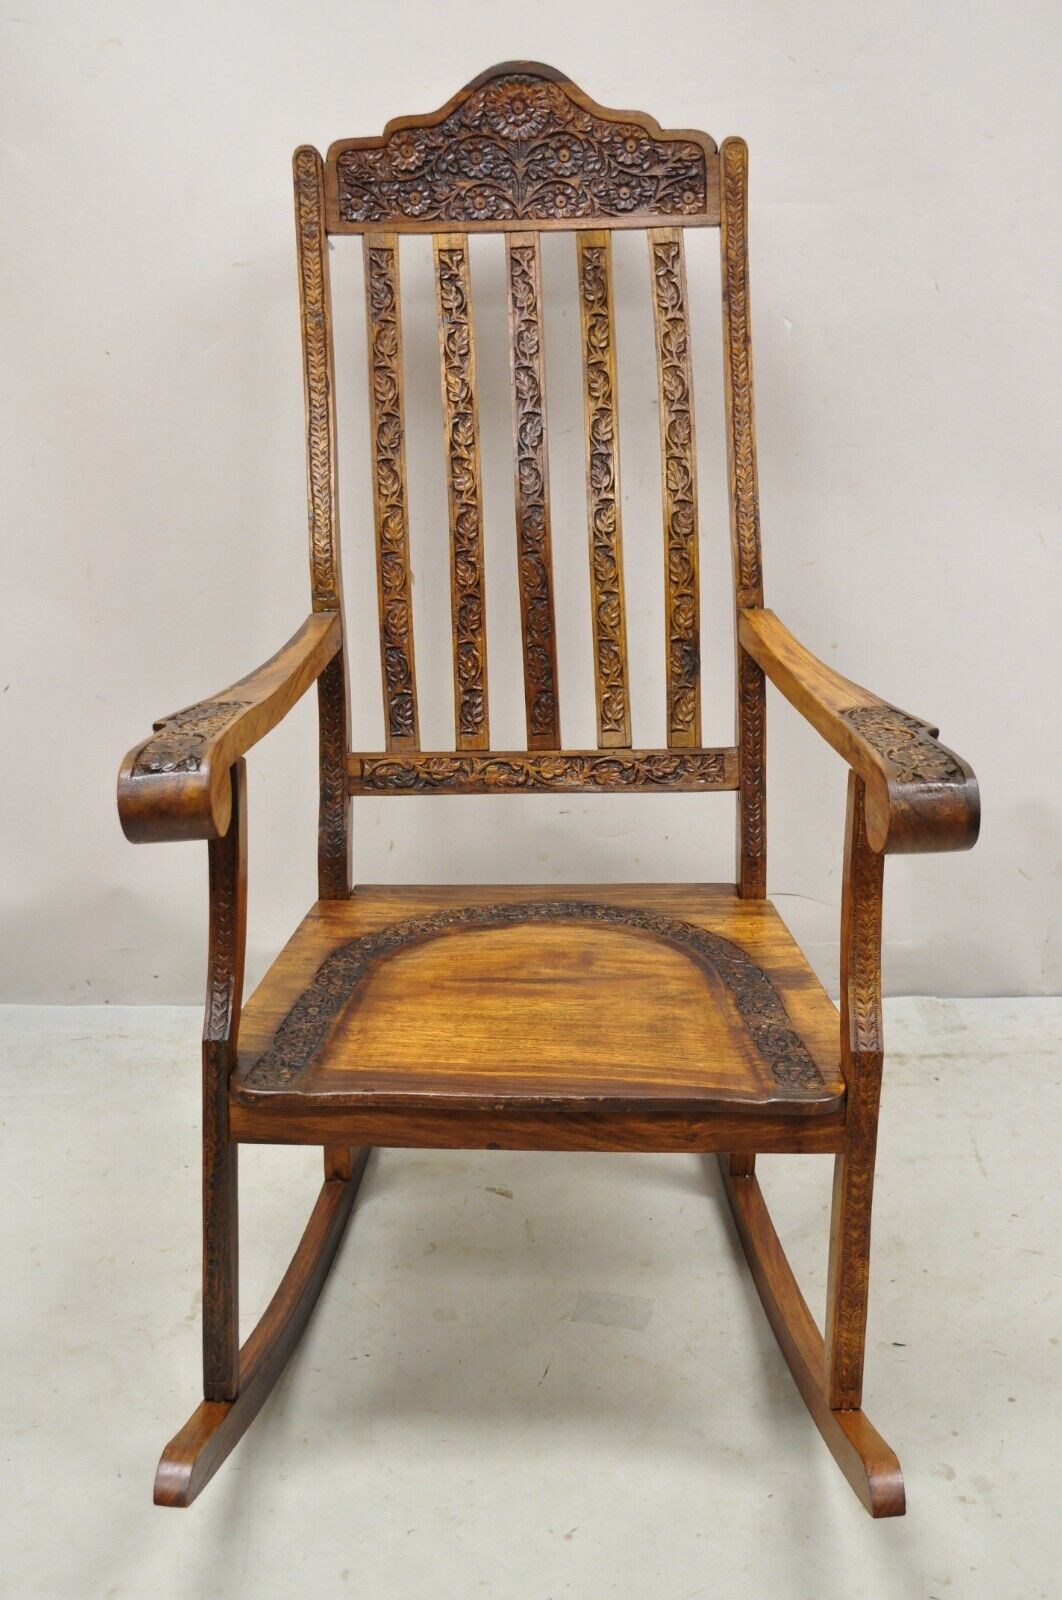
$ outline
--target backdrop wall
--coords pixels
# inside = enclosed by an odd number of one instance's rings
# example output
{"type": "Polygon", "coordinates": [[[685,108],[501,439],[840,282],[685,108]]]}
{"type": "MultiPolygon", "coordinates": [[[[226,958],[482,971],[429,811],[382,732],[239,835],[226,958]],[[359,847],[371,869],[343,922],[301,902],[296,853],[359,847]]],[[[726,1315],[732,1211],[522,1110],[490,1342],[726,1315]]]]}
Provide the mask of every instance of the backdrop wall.
{"type": "MultiPolygon", "coordinates": [[[[117,760],[157,716],[220,688],[273,652],[308,610],[301,391],[289,162],[295,144],[378,132],[391,114],[431,110],[486,65],[518,55],[555,63],[599,101],[750,141],[754,327],[768,605],[819,655],[895,703],[933,719],[982,779],[985,827],[974,855],[893,860],[887,869],[887,984],[892,993],[1051,993],[1059,988],[1059,506],[1062,502],[1058,265],[1062,116],[1055,80],[1062,15],[1051,3],[854,7],[839,0],[635,5],[404,0],[147,4],[39,0],[3,25],[4,508],[7,537],[0,700],[5,756],[0,850],[4,1001],[191,1001],[200,995],[205,944],[205,851],[202,846],[128,847],[115,818],[117,760]]],[[[357,876],[364,881],[578,881],[732,876],[732,802],[724,797],[356,801],[357,876]]],[[[657,442],[645,242],[632,236],[616,246],[624,511],[639,740],[662,740],[662,587],[657,442]]],[[[835,977],[844,765],[775,697],[770,704],[770,891],[832,987],[835,977]]],[[[404,252],[417,649],[425,739],[446,743],[449,712],[445,497],[427,246],[404,252]]],[[[572,744],[593,739],[572,240],[553,239],[546,257],[555,541],[570,573],[559,600],[565,733],[572,744]]],[[[252,977],[314,898],[315,716],[311,698],[250,759],[252,977]]],[[[503,297],[498,242],[477,240],[472,266],[483,395],[492,717],[497,743],[518,742],[520,693],[503,297]]],[[[732,688],[715,232],[695,236],[690,248],[703,513],[707,741],[729,742],[732,688]]],[[[356,740],[380,747],[359,254],[336,249],[344,540],[356,687],[356,740]]]]}

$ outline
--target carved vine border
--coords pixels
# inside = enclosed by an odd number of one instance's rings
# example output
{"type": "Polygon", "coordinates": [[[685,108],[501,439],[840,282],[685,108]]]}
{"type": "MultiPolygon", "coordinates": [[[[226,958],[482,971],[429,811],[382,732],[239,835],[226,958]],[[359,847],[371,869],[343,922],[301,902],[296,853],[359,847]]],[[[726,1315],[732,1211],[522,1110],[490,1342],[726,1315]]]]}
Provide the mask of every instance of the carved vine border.
{"type": "Polygon", "coordinates": [[[344,944],[325,959],[309,985],[280,1024],[271,1043],[248,1073],[244,1085],[251,1090],[278,1090],[292,1087],[326,1042],[331,1026],[351,997],[355,987],[378,961],[413,943],[428,940],[453,929],[488,928],[547,921],[567,921],[639,929],[657,936],[711,969],[726,986],[775,1085],[789,1092],[818,1093],[824,1086],[821,1073],[793,1026],[769,978],[744,950],[722,936],[670,916],[637,908],[568,900],[461,907],[395,923],[344,944]]]}
{"type": "Polygon", "coordinates": [[[452,791],[465,793],[480,788],[492,791],[534,791],[651,789],[716,790],[733,787],[727,754],[716,751],[699,751],[686,753],[618,751],[598,754],[568,753],[497,755],[438,755],[407,759],[397,755],[356,756],[357,776],[352,776],[351,787],[354,792],[452,791]]]}

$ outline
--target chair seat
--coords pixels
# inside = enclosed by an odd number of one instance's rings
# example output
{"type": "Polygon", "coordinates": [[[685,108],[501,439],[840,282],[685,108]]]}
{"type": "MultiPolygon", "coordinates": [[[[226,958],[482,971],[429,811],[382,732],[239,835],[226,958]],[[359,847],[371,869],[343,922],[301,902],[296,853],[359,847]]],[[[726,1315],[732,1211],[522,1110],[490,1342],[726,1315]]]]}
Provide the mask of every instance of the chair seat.
{"type": "Polygon", "coordinates": [[[342,1113],[449,1114],[456,1130],[462,1114],[700,1118],[719,1113],[818,1124],[822,1134],[843,1116],[844,1087],[839,1068],[837,1013],[771,903],[739,900],[731,886],[591,886],[574,887],[359,887],[349,901],[316,903],[245,1008],[232,1089],[234,1123],[243,1135],[265,1116],[281,1138],[282,1118],[342,1113]]]}

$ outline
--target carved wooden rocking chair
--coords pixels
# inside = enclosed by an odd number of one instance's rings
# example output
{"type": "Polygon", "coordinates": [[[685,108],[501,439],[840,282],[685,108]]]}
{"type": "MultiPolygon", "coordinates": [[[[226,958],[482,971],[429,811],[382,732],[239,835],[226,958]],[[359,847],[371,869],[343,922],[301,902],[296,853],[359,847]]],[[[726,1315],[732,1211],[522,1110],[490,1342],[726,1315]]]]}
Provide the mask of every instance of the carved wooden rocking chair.
{"type": "Polygon", "coordinates": [[[970,848],[978,834],[979,798],[971,770],[923,722],[892,708],[814,659],[763,606],[749,322],[745,146],[601,108],[552,68],[515,62],[487,71],[436,113],[393,121],[382,135],[294,153],[294,177],[307,417],[312,615],[273,659],[214,698],[164,719],[125,759],[118,784],[121,821],[130,840],[207,839],[210,876],[209,963],[203,1050],[204,1401],[162,1454],[154,1493],[159,1504],[188,1505],[258,1413],[307,1322],[341,1238],[371,1146],[715,1152],[762,1303],[814,1422],[865,1506],[876,1516],[904,1511],[899,1462],[861,1410],[871,1208],[882,1050],[879,964],[884,853],[970,848]],[[595,791],[733,791],[739,820],[736,885],[554,888],[352,888],[349,816],[351,795],[595,791]],[[621,551],[610,232],[629,226],[647,230],[658,367],[666,589],[666,750],[632,747],[621,551]],[[408,556],[398,236],[433,234],[449,499],[456,750],[420,750],[408,556]],[[564,750],[559,721],[546,445],[539,230],[574,232],[581,317],[597,750],[564,750]],[[330,233],[364,236],[386,751],[351,754],[336,505],[334,384],[327,242],[330,233]],[[477,230],[504,234],[509,305],[527,750],[493,751],[489,732],[479,454],[467,236],[477,230]],[[765,895],[765,675],[850,765],[841,922],[841,995],[839,1016],[765,895]],[[736,744],[707,750],[700,737],[697,509],[683,236],[686,226],[719,226],[737,664],[736,744]],[[246,869],[245,755],[316,682],[320,725],[319,898],[242,1012],[246,869]],[[237,1330],[237,1153],[240,1142],[321,1144],[325,1181],[301,1243],[270,1306],[241,1350],[237,1330]],[[814,1324],[777,1239],[754,1170],[756,1152],[831,1152],[835,1158],[825,1335],[814,1324]]]}

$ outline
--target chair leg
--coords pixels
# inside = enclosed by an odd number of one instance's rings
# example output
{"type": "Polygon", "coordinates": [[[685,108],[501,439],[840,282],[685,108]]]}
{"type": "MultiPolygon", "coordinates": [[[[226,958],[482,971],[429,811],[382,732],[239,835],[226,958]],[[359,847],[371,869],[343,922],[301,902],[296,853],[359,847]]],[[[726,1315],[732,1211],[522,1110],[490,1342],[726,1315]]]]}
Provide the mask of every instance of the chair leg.
{"type": "Polygon", "coordinates": [[[325,1182],[334,1179],[349,1180],[353,1173],[353,1164],[359,1152],[346,1146],[324,1146],[324,1172],[325,1182]]]}
{"type": "Polygon", "coordinates": [[[824,1374],[828,1402],[833,1410],[857,1410],[861,1407],[869,1285],[869,1260],[873,1182],[873,1154],[863,1150],[840,1153],[835,1160],[831,1217],[825,1337],[825,1361],[824,1374]]]}
{"type": "Polygon", "coordinates": [[[164,1450],[155,1476],[155,1504],[182,1507],[190,1504],[232,1451],[271,1393],[310,1318],[347,1225],[370,1151],[366,1148],[356,1152],[349,1179],[326,1178],[297,1250],[268,1308],[239,1353],[238,1380],[234,1397],[226,1400],[205,1399],[164,1450]]]}
{"type": "Polygon", "coordinates": [[[810,1313],[776,1233],[756,1176],[733,1175],[729,1156],[719,1156],[719,1165],[739,1236],[767,1317],[813,1421],[863,1505],[876,1517],[903,1515],[906,1506],[900,1465],[894,1453],[859,1408],[833,1408],[826,1387],[826,1356],[823,1338],[810,1313]]]}

